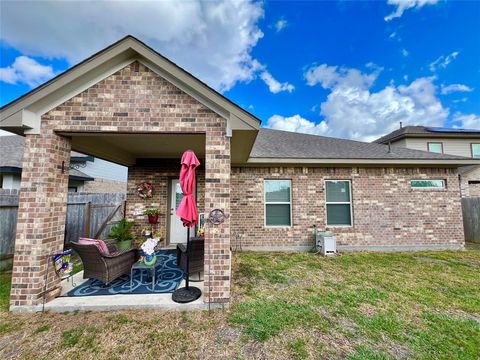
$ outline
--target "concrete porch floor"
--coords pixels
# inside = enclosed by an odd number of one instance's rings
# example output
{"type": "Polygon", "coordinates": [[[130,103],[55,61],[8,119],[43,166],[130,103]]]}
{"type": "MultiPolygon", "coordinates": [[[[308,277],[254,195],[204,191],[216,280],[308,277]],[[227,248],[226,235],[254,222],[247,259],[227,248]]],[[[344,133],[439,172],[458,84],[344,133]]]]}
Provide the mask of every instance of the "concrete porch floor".
{"type": "MultiPolygon", "coordinates": [[[[203,282],[194,282],[190,281],[190,286],[194,286],[202,289],[202,296],[195,301],[187,304],[180,304],[173,302],[171,293],[149,294],[124,294],[76,297],[58,297],[46,303],[44,307],[45,312],[62,312],[85,311],[112,311],[123,310],[148,309],[178,311],[205,310],[209,309],[209,303],[204,303],[203,292],[203,282]]],[[[18,312],[40,312],[44,309],[40,303],[40,305],[24,307],[16,307],[11,311],[18,312]]],[[[74,288],[72,285],[72,278],[62,281],[62,287],[61,296],[74,288]]],[[[73,276],[73,282],[77,287],[88,280],[83,278],[83,270],[73,276]]],[[[210,309],[228,307],[228,304],[211,303],[210,309]]],[[[185,287],[185,280],[182,280],[179,287],[185,287]]]]}

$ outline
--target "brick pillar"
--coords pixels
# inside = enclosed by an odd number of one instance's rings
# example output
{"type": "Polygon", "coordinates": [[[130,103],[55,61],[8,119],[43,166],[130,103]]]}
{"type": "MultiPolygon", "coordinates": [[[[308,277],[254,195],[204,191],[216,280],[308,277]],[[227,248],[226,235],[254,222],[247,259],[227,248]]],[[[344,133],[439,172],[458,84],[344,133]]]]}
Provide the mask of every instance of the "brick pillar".
{"type": "Polygon", "coordinates": [[[45,133],[38,135],[26,135],[17,222],[15,250],[12,277],[10,304],[13,310],[17,307],[41,304],[45,283],[48,260],[50,264],[50,271],[48,275],[47,298],[58,295],[60,279],[55,275],[49,255],[63,250],[67,199],[70,155],[71,146],[70,139],[57,135],[47,130],[41,129],[45,133]],[[66,168],[62,174],[61,167],[63,161],[66,168]]]}
{"type": "MultiPolygon", "coordinates": [[[[226,136],[224,123],[220,121],[213,128],[207,131],[206,138],[205,173],[205,213],[207,217],[211,210],[216,209],[222,209],[225,213],[230,216],[230,139],[226,136]]],[[[230,300],[231,266],[230,235],[230,220],[228,217],[221,225],[206,225],[205,238],[204,301],[215,303],[226,303],[230,300]]]]}

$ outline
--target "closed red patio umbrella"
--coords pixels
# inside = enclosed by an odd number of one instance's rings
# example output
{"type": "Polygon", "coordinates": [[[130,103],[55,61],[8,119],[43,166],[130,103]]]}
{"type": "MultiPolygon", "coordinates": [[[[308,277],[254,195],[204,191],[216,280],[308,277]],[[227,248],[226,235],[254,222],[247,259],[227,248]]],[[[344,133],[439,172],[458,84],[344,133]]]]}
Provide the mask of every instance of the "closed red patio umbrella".
{"type": "Polygon", "coordinates": [[[183,153],[181,161],[181,167],[179,179],[179,183],[182,190],[183,196],[176,213],[181,219],[184,227],[187,227],[187,252],[186,275],[186,287],[177,289],[172,295],[172,300],[181,303],[187,303],[196,300],[201,296],[201,292],[199,288],[189,286],[189,271],[190,249],[190,228],[195,226],[198,221],[198,213],[194,193],[196,181],[196,176],[195,172],[200,163],[194,152],[192,150],[188,150],[183,153]]]}

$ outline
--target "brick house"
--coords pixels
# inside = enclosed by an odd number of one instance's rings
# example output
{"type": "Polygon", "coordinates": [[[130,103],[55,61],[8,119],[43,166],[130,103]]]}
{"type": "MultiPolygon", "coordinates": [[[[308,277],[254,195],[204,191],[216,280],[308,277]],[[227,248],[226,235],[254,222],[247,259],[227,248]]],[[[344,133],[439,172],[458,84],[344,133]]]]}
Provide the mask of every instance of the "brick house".
{"type": "MultiPolygon", "coordinates": [[[[0,136],[0,190],[7,190],[14,191],[20,189],[22,166],[22,162],[24,143],[24,138],[17,135],[13,135],[11,136],[0,136]]],[[[69,191],[78,190],[82,191],[86,183],[94,181],[95,179],[72,166],[69,170],[69,180],[68,187],[69,191]]],[[[75,158],[82,160],[86,156],[72,152],[71,157],[71,162],[72,164],[75,158]]]]}
{"type": "MultiPolygon", "coordinates": [[[[376,143],[405,147],[413,149],[459,156],[468,157],[475,159],[480,159],[480,130],[470,129],[456,129],[432,127],[420,126],[402,126],[400,123],[400,128],[374,141],[376,143]]],[[[480,166],[471,165],[462,167],[458,169],[461,185],[461,197],[480,197],[480,166]]]]}
{"type": "MultiPolygon", "coordinates": [[[[255,250],[294,250],[311,248],[313,227],[332,230],[337,236],[340,250],[460,249],[464,244],[457,171],[458,166],[479,164],[478,160],[369,143],[261,129],[259,120],[135,38],[128,36],[13,102],[2,107],[0,113],[1,128],[25,136],[25,145],[11,294],[11,310],[41,304],[48,256],[63,249],[68,173],[62,170],[70,161],[70,151],[74,150],[128,166],[127,219],[135,222],[137,233],[146,223],[146,217],[137,215],[145,208],[157,207],[161,211],[159,227],[164,231],[169,245],[185,239],[184,232],[173,212],[180,195],[178,191],[179,158],[185,149],[194,149],[202,164],[198,171],[197,200],[200,211],[208,215],[213,209],[221,209],[229,216],[219,225],[205,227],[205,268],[204,295],[210,302],[225,303],[230,300],[231,249],[238,247],[255,250]],[[138,197],[135,190],[138,182],[150,181],[155,188],[153,197],[147,200],[138,197]]],[[[47,292],[54,297],[59,279],[50,275],[47,292]]]]}

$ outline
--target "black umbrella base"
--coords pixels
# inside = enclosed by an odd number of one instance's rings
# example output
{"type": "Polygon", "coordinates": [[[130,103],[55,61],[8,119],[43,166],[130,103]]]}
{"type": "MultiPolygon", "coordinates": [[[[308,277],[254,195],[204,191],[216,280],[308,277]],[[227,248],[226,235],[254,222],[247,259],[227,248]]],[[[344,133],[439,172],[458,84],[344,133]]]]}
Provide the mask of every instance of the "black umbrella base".
{"type": "Polygon", "coordinates": [[[177,289],[172,295],[172,300],[177,303],[188,303],[197,300],[202,295],[201,290],[195,287],[188,286],[190,287],[187,288],[185,287],[177,289]]]}

